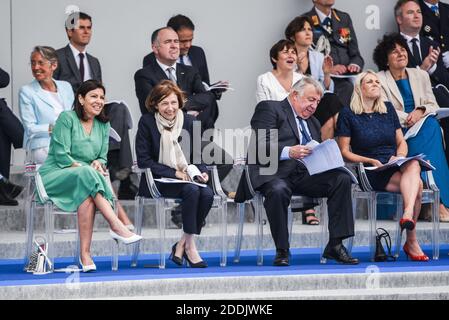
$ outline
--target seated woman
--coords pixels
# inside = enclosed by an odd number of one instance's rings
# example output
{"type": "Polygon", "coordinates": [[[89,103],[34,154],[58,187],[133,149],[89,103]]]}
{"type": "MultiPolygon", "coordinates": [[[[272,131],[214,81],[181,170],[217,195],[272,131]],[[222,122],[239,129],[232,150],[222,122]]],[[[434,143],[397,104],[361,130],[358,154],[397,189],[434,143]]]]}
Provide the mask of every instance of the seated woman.
{"type": "MultiPolygon", "coordinates": [[[[74,103],[74,97],[71,85],[65,81],[60,81],[53,79],[53,74],[58,65],[58,61],[56,52],[53,48],[45,46],[36,46],[31,53],[31,70],[35,79],[29,84],[20,88],[19,93],[19,106],[20,114],[25,130],[23,146],[30,145],[31,160],[39,164],[43,163],[47,157],[49,151],[50,137],[54,125],[61,112],[71,110],[74,103]],[[32,135],[39,135],[31,141],[29,140],[32,135]]],[[[118,211],[119,219],[132,231],[133,226],[122,206],[118,202],[118,211]]]]}
{"type": "Polygon", "coordinates": [[[137,242],[141,237],[129,231],[115,214],[111,204],[113,195],[109,184],[105,178],[106,173],[105,168],[109,139],[110,126],[104,114],[105,89],[102,84],[94,80],[88,80],[81,85],[76,94],[76,99],[73,111],[65,111],[61,113],[53,128],[48,156],[44,163],[39,170],[46,191],[49,197],[56,206],[65,211],[77,211],[80,239],[80,263],[84,272],[95,271],[96,267],[91,257],[90,250],[96,208],[101,212],[110,225],[110,234],[113,239],[119,240],[126,244],[137,242]]]}
{"type": "MultiPolygon", "coordinates": [[[[274,69],[259,76],[257,80],[257,89],[256,94],[257,104],[261,101],[270,100],[282,101],[289,95],[292,85],[299,81],[304,76],[295,71],[296,67],[297,55],[293,41],[284,39],[277,42],[270,50],[270,60],[274,69]]],[[[309,209],[302,213],[303,224],[312,225],[319,225],[319,220],[315,215],[315,209],[309,209]]]]}
{"type": "MultiPolygon", "coordinates": [[[[382,98],[392,103],[397,113],[404,132],[425,116],[439,108],[432,92],[431,84],[428,73],[418,68],[407,68],[408,61],[407,44],[403,37],[399,34],[385,35],[375,49],[373,58],[379,69],[378,75],[382,88],[382,98]]],[[[449,222],[449,171],[443,147],[441,128],[435,117],[429,116],[416,136],[407,139],[408,149],[408,157],[423,153],[435,168],[434,175],[435,181],[440,191],[441,202],[439,210],[440,221],[449,222]]]]}
{"type": "MultiPolygon", "coordinates": [[[[372,70],[360,74],[356,79],[355,88],[350,107],[342,110],[338,119],[336,135],[338,136],[338,143],[344,158],[351,162],[361,162],[366,165],[379,167],[383,164],[396,158],[406,156],[408,151],[397,115],[394,108],[390,102],[383,102],[381,95],[380,82],[377,75],[372,70]]],[[[403,249],[407,256],[416,261],[428,261],[429,259],[422,251],[417,241],[415,225],[420,211],[423,185],[420,176],[421,169],[417,160],[412,160],[399,167],[395,167],[381,171],[366,171],[370,183],[374,190],[378,191],[401,192],[403,199],[404,209],[403,218],[399,221],[401,230],[407,229],[407,237],[403,249]]]]}
{"type": "Polygon", "coordinates": [[[312,23],[309,17],[305,16],[299,16],[292,20],[287,27],[285,31],[286,38],[294,41],[297,54],[297,71],[302,74],[310,76],[321,83],[326,91],[314,115],[319,120],[322,127],[321,130],[322,140],[331,139],[334,137],[334,133],[336,126],[339,111],[343,108],[343,105],[338,97],[334,92],[334,83],[331,77],[331,73],[333,66],[333,60],[329,55],[325,57],[323,54],[312,49],[313,37],[313,32],[312,23]]]}
{"type": "MultiPolygon", "coordinates": [[[[145,103],[149,113],[143,115],[139,122],[136,140],[136,154],[139,168],[150,168],[155,178],[165,177],[187,181],[189,178],[186,172],[188,163],[193,163],[193,159],[200,159],[202,150],[195,150],[196,144],[193,144],[193,129],[194,117],[183,113],[182,108],[185,100],[182,92],[177,85],[167,79],[153,88],[145,103]],[[180,136],[182,131],[189,134],[190,142],[184,141],[180,144],[180,136]],[[188,150],[182,150],[187,146],[194,151],[187,155],[188,150]],[[198,156],[193,157],[193,152],[197,152],[198,156]]],[[[201,259],[196,247],[194,236],[200,234],[205,219],[211,208],[213,201],[213,191],[208,187],[200,187],[191,183],[167,184],[156,182],[157,187],[163,197],[182,198],[182,225],[184,233],[179,241],[173,245],[170,258],[175,264],[182,265],[185,259],[191,267],[198,268],[207,267],[207,263],[201,259]]],[[[138,194],[145,197],[151,197],[145,178],[142,177],[138,194]]],[[[198,168],[202,173],[202,182],[206,183],[209,179],[204,165],[198,164],[198,168]]],[[[186,138],[186,134],[182,136],[186,138]]]]}

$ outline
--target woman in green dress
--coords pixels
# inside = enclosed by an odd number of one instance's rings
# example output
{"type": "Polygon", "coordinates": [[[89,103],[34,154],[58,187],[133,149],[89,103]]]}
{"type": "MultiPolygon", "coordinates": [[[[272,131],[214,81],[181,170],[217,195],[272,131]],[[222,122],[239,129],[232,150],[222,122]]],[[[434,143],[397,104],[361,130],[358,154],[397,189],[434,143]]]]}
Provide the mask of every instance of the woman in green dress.
{"type": "Polygon", "coordinates": [[[110,126],[103,110],[105,99],[105,89],[99,81],[90,80],[83,83],[77,92],[73,111],[66,111],[61,113],[53,129],[48,156],[44,164],[39,170],[44,186],[49,197],[56,206],[65,211],[77,211],[80,237],[80,263],[84,272],[97,270],[91,257],[90,250],[96,208],[101,212],[110,225],[110,233],[111,237],[126,244],[137,242],[142,238],[128,230],[115,214],[111,205],[113,197],[110,185],[105,178],[110,126]]]}

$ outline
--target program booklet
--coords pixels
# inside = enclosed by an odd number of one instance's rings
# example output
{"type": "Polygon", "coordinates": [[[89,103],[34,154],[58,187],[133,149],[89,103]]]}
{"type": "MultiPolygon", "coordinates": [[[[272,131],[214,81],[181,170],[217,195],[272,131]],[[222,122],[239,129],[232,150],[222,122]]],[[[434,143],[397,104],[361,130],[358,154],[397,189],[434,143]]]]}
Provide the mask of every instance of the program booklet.
{"type": "Polygon", "coordinates": [[[413,126],[409,128],[407,132],[405,133],[404,138],[406,140],[410,138],[415,137],[419,132],[422,126],[426,119],[430,116],[435,116],[437,120],[444,118],[449,117],[449,108],[441,108],[434,112],[430,113],[425,116],[414,124],[413,126]]]}
{"type": "Polygon", "coordinates": [[[200,171],[195,165],[191,164],[192,165],[188,165],[186,172],[189,177],[189,181],[182,180],[178,179],[168,178],[163,178],[153,179],[156,181],[164,183],[189,183],[197,185],[201,187],[207,187],[207,184],[203,183],[202,173],[200,171]]]}
{"type": "Polygon", "coordinates": [[[377,167],[371,166],[373,167],[365,167],[365,170],[378,171],[382,171],[392,167],[397,166],[399,167],[408,162],[412,160],[417,160],[423,170],[427,171],[431,170],[435,170],[435,167],[425,160],[424,159],[425,155],[421,153],[415,156],[409,157],[400,157],[385,164],[383,166],[377,167]]]}

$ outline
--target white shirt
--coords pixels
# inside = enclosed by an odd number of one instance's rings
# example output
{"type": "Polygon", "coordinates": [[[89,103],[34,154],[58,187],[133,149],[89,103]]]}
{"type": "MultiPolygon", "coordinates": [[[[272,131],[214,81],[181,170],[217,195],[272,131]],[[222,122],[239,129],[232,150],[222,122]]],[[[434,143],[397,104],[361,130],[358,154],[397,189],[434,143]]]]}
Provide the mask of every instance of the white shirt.
{"type": "Polygon", "coordinates": [[[315,8],[315,9],[317,13],[321,23],[325,20],[325,18],[329,17],[331,20],[332,16],[331,16],[332,14],[332,9],[329,14],[330,15],[327,15],[321,11],[316,7],[315,8]]]}
{"type": "Polygon", "coordinates": [[[177,61],[177,63],[186,65],[191,66],[192,66],[192,63],[190,57],[187,55],[180,55],[180,56],[177,61]],[[184,63],[181,62],[181,58],[183,58],[184,63]]]}
{"type": "Polygon", "coordinates": [[[50,101],[52,101],[51,105],[53,106],[55,113],[56,117],[54,118],[56,119],[59,117],[60,113],[64,111],[64,106],[62,100],[61,100],[59,95],[58,92],[52,92],[44,90],[44,91],[48,96],[50,101]]]}
{"type": "MultiPolygon", "coordinates": [[[[288,96],[290,92],[285,90],[276,77],[271,71],[266,73],[259,76],[257,80],[256,95],[257,104],[261,101],[268,100],[282,101],[288,96]]],[[[303,75],[297,72],[293,72],[293,78],[292,85],[298,81],[303,78],[303,75]]]]}
{"type": "Polygon", "coordinates": [[[429,2],[425,1],[423,2],[431,9],[432,6],[437,6],[439,10],[439,2],[438,2],[435,4],[427,3],[429,2]]]}
{"type": "Polygon", "coordinates": [[[83,82],[88,80],[92,79],[92,77],[90,67],[87,58],[86,50],[83,51],[85,52],[81,52],[77,49],[70,43],[69,42],[69,47],[70,47],[74,56],[75,61],[77,65],[78,71],[80,67],[80,59],[79,54],[82,53],[84,54],[84,58],[83,62],[84,68],[84,79],[82,79],[83,82]]]}
{"type": "MultiPolygon", "coordinates": [[[[420,38],[419,34],[414,37],[412,37],[401,32],[401,34],[406,40],[410,51],[413,55],[413,50],[412,46],[413,44],[412,40],[415,39],[417,39],[416,43],[419,51],[420,52],[421,60],[423,61],[426,57],[428,53],[424,56],[422,52],[421,53],[420,42],[420,38]]],[[[437,66],[437,63],[435,63],[428,71],[428,72],[431,76],[435,71],[437,66]]]]}
{"type": "Polygon", "coordinates": [[[164,71],[168,78],[170,78],[169,72],[166,70],[169,68],[173,68],[173,75],[176,80],[177,80],[176,71],[176,63],[175,63],[171,66],[166,65],[162,63],[158,60],[156,58],[156,61],[162,70],[164,71]]]}

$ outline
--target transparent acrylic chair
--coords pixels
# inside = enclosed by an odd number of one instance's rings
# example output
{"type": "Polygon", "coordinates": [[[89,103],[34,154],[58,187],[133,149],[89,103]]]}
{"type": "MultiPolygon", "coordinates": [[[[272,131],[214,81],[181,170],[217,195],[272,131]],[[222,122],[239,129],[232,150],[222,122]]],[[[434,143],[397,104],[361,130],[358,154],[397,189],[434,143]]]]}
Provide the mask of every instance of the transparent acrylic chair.
{"type": "MultiPolygon", "coordinates": [[[[238,231],[237,234],[234,258],[234,262],[237,263],[240,261],[240,254],[243,235],[244,215],[244,208],[246,202],[253,205],[255,213],[256,233],[256,244],[257,266],[263,266],[263,226],[267,223],[263,218],[263,197],[259,192],[254,190],[251,183],[249,173],[248,166],[246,165],[243,172],[249,190],[253,198],[243,203],[238,203],[239,221],[238,231]]],[[[327,210],[327,204],[325,198],[316,199],[304,196],[296,195],[292,195],[291,202],[288,211],[289,242],[291,242],[292,229],[293,223],[293,217],[292,208],[302,208],[305,204],[309,204],[315,200],[317,200],[321,215],[320,216],[321,221],[320,224],[324,225],[326,224],[327,210]]],[[[324,251],[325,241],[324,244],[325,234],[322,233],[328,229],[326,227],[321,231],[320,242],[321,251],[324,251]]]]}
{"type": "MultiPolygon", "coordinates": [[[[402,218],[403,210],[403,205],[401,193],[383,192],[378,192],[373,190],[367,178],[363,164],[359,163],[356,165],[359,178],[359,184],[360,190],[353,191],[353,205],[355,209],[356,201],[363,198],[367,201],[368,205],[369,235],[369,247],[371,260],[374,260],[375,248],[377,216],[376,208],[378,204],[385,204],[396,205],[396,221],[398,222],[402,218]]],[[[440,191],[436,185],[431,171],[425,171],[424,188],[422,198],[422,204],[428,203],[431,207],[432,219],[432,255],[434,260],[439,260],[439,215],[440,191]]],[[[397,222],[395,233],[396,236],[395,241],[394,256],[398,258],[401,246],[401,232],[399,224],[397,222]]]]}
{"type": "MultiPolygon", "coordinates": [[[[54,262],[54,234],[56,230],[54,228],[54,215],[74,216],[76,227],[75,237],[76,235],[76,244],[74,258],[74,264],[78,265],[80,254],[80,243],[77,219],[77,212],[68,212],[61,210],[55,206],[48,196],[43,184],[38,170],[41,165],[36,163],[33,158],[31,150],[31,144],[34,139],[38,139],[49,135],[47,131],[30,135],[26,147],[26,153],[25,176],[28,178],[26,187],[25,196],[24,209],[26,217],[26,230],[27,236],[24,263],[25,269],[29,262],[29,258],[33,249],[34,225],[34,220],[38,207],[44,207],[44,216],[45,232],[48,243],[47,254],[50,261],[54,262]],[[43,204],[40,203],[38,199],[42,200],[43,204]]],[[[111,270],[118,271],[118,242],[112,240],[112,265],[111,270]]],[[[120,138],[113,128],[111,128],[110,137],[116,140],[120,138]]],[[[118,200],[114,197],[114,206],[116,215],[118,215],[116,201],[118,200]]],[[[54,271],[54,263],[51,263],[51,267],[47,271],[54,271]]],[[[112,189],[109,177],[107,177],[107,181],[112,189]]]]}
{"type": "MultiPolygon", "coordinates": [[[[135,164],[132,171],[137,174],[140,181],[143,172],[145,175],[146,183],[150,192],[151,198],[136,196],[135,201],[135,220],[136,234],[141,235],[142,229],[143,210],[145,205],[154,205],[156,209],[156,217],[158,233],[159,269],[165,269],[165,253],[167,252],[165,246],[165,235],[166,221],[165,217],[166,211],[170,211],[182,203],[182,200],[177,198],[167,198],[162,196],[157,187],[150,168],[141,169],[135,164]]],[[[212,207],[220,211],[221,221],[220,233],[221,243],[220,266],[225,267],[227,262],[227,204],[222,196],[215,194],[212,207]]],[[[138,255],[140,250],[140,241],[134,244],[131,264],[132,268],[137,266],[138,255]]],[[[207,167],[212,170],[211,179],[218,178],[215,167],[207,167]]]]}

